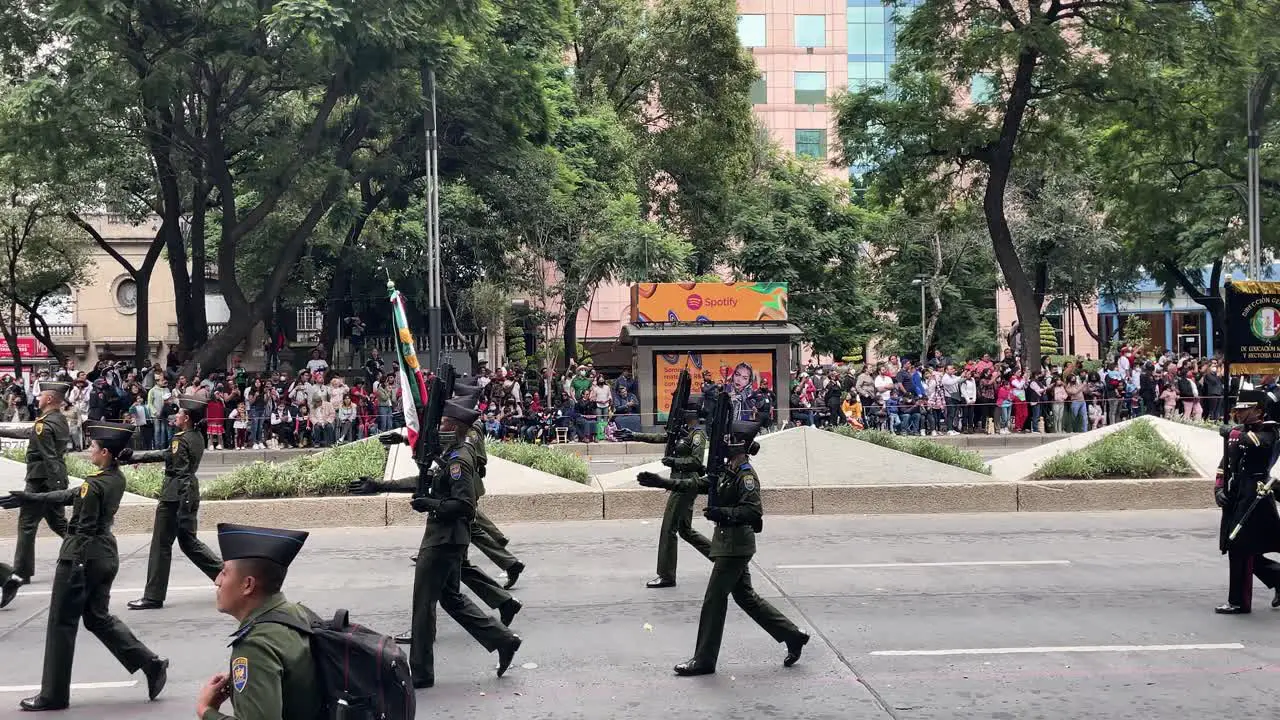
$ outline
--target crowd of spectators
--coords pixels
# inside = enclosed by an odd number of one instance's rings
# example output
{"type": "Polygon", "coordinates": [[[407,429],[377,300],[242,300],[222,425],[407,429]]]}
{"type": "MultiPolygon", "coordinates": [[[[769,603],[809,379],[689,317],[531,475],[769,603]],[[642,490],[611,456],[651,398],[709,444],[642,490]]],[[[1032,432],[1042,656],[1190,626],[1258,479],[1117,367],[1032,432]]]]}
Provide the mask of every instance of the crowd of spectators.
{"type": "Polygon", "coordinates": [[[893,356],[876,364],[819,366],[812,363],[792,377],[790,423],[828,426],[841,423],[911,435],[1041,433],[1082,432],[1143,415],[1211,422],[1222,421],[1224,386],[1219,358],[1200,358],[1168,352],[1150,353],[1140,347],[1122,346],[1103,362],[1089,358],[1043,358],[1040,368],[1029,371],[1008,348],[997,361],[987,354],[976,360],[955,361],[938,350],[923,363],[893,356]]]}

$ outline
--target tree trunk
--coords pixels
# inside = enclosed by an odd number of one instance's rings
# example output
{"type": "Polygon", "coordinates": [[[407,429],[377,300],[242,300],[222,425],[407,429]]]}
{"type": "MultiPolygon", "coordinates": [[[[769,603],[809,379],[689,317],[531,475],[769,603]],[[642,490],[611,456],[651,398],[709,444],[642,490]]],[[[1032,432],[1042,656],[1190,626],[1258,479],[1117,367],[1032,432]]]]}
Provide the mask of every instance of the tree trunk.
{"type": "Polygon", "coordinates": [[[15,325],[14,318],[16,314],[11,307],[9,321],[0,320],[0,333],[2,333],[11,351],[13,369],[15,378],[21,380],[23,376],[22,356],[15,325]]]}
{"type": "Polygon", "coordinates": [[[190,323],[191,340],[194,345],[200,345],[208,341],[208,322],[205,302],[206,292],[206,270],[207,260],[205,239],[207,211],[207,203],[210,187],[202,182],[197,182],[193,191],[193,207],[188,240],[191,258],[188,311],[190,323]]]}
{"type": "Polygon", "coordinates": [[[58,362],[60,367],[64,367],[69,359],[66,354],[52,338],[47,321],[33,308],[24,308],[28,313],[29,327],[34,338],[45,346],[58,362]]]}
{"type": "Polygon", "coordinates": [[[563,329],[566,368],[569,362],[577,360],[576,348],[577,342],[577,331],[576,327],[578,311],[578,307],[570,308],[566,303],[563,329]]]}
{"type": "Polygon", "coordinates": [[[150,366],[149,324],[150,320],[149,305],[149,285],[151,278],[152,268],[145,266],[134,275],[137,301],[135,317],[135,333],[134,366],[140,373],[145,368],[150,366]]]}

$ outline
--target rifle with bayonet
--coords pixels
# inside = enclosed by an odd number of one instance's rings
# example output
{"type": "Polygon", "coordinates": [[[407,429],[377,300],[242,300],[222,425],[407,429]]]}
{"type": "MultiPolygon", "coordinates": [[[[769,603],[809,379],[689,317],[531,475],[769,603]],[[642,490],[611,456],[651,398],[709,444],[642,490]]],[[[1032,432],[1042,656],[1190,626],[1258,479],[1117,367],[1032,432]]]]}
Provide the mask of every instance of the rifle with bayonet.
{"type": "Polygon", "coordinates": [[[428,385],[428,395],[426,407],[419,409],[419,434],[417,446],[415,450],[415,458],[419,471],[415,497],[425,497],[429,494],[430,484],[430,472],[433,464],[442,451],[439,427],[446,400],[444,382],[441,377],[435,376],[428,385]]]}
{"type": "Polygon", "coordinates": [[[687,367],[681,370],[676,387],[673,393],[666,426],[666,440],[664,458],[674,458],[678,445],[684,434],[686,424],[684,413],[688,406],[691,389],[691,378],[687,367]]]}
{"type": "Polygon", "coordinates": [[[731,395],[723,390],[716,393],[708,430],[709,448],[706,470],[706,477],[708,485],[708,507],[718,507],[718,487],[727,469],[728,459],[728,437],[731,429],[732,415],[731,395]]]}

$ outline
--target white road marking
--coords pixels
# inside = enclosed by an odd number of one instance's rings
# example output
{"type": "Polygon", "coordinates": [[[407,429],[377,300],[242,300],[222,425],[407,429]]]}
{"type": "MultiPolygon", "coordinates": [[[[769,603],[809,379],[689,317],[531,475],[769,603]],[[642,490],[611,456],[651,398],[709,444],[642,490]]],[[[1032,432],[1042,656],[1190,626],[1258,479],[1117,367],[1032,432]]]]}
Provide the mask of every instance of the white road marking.
{"type": "Polygon", "coordinates": [[[1040,654],[1071,653],[1105,653],[1210,650],[1237,650],[1246,647],[1238,642],[1218,644],[1141,645],[1087,646],[1032,647],[947,649],[941,650],[898,650],[874,651],[869,654],[876,656],[946,656],[971,655],[1040,654]]]}
{"type": "Polygon", "coordinates": [[[966,561],[944,562],[908,562],[886,563],[834,564],[815,564],[779,565],[777,569],[866,569],[889,568],[936,567],[1004,566],[1023,566],[1070,565],[1070,560],[1029,560],[1021,561],[1011,560],[1009,561],[966,561]]]}
{"type": "MultiPolygon", "coordinates": [[[[129,688],[137,686],[139,682],[137,679],[130,681],[103,682],[93,683],[74,683],[70,686],[72,690],[89,690],[106,689],[129,688]]],[[[0,693],[18,693],[37,692],[41,690],[41,685],[28,685],[26,686],[0,686],[0,693]]]]}
{"type": "MultiPolygon", "coordinates": [[[[212,593],[214,589],[213,583],[200,586],[186,586],[172,587],[168,588],[168,593],[183,592],[191,592],[203,590],[212,593]]],[[[51,595],[52,589],[36,590],[19,589],[19,597],[47,597],[51,595]]],[[[133,588],[118,588],[112,587],[112,594],[126,594],[130,595],[144,593],[146,589],[141,587],[133,588]]]]}

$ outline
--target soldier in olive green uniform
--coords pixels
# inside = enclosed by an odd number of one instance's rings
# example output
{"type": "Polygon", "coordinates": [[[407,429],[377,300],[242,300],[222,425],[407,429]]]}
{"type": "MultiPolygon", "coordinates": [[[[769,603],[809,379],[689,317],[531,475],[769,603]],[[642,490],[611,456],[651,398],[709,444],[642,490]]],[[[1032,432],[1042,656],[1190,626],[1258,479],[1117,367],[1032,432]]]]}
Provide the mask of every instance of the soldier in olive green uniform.
{"type": "MultiPolygon", "coordinates": [[[[30,428],[14,429],[0,429],[0,437],[29,440],[26,455],[26,474],[24,491],[30,493],[44,493],[68,489],[68,477],[65,462],[65,455],[70,437],[69,425],[63,412],[64,395],[70,387],[69,383],[54,381],[41,381],[38,400],[39,416],[30,428]]],[[[12,573],[24,584],[30,582],[35,566],[35,540],[40,521],[45,520],[51,530],[60,536],[66,536],[67,522],[63,507],[51,504],[23,505],[19,513],[17,545],[12,573]]]]}
{"type": "MultiPolygon", "coordinates": [[[[657,563],[657,576],[645,585],[650,589],[675,587],[678,555],[678,538],[682,538],[704,557],[709,557],[711,541],[692,526],[692,514],[697,492],[681,492],[672,490],[669,494],[661,525],[657,563]]],[[[671,468],[671,479],[676,480],[696,480],[703,473],[706,445],[706,433],[696,425],[702,413],[698,407],[684,409],[685,417],[684,436],[675,449],[674,457],[663,459],[663,463],[671,468]]],[[[647,443],[666,444],[666,433],[630,433],[627,439],[647,443]]]]}
{"type": "Polygon", "coordinates": [[[499,653],[498,676],[504,675],[521,643],[521,639],[498,621],[480,611],[460,590],[461,573],[470,540],[476,502],[476,459],[464,441],[466,430],[479,417],[476,411],[451,402],[446,404],[441,425],[442,443],[447,443],[440,472],[433,473],[430,496],[413,498],[413,509],[429,514],[419,554],[414,581],[410,663],[415,687],[426,688],[434,685],[434,643],[436,635],[436,609],[437,603],[488,651],[499,653]]]}
{"type": "Polygon", "coordinates": [[[54,578],[46,636],[42,686],[39,694],[20,702],[23,711],[59,710],[69,706],[72,667],[78,627],[82,619],[87,630],[96,636],[131,675],[141,669],[147,677],[149,698],[154,700],[166,685],[168,660],[158,656],[141,643],[123,622],[109,612],[110,589],[119,569],[118,545],[111,531],[127,483],[115,460],[132,436],[132,425],[101,422],[85,425],[91,440],[90,461],[100,469],[77,488],[46,492],[16,492],[0,503],[2,507],[60,506],[73,505],[72,517],[62,545],[54,578]]]}
{"type": "Polygon", "coordinates": [[[195,397],[185,396],[178,399],[179,410],[175,421],[179,430],[167,449],[129,454],[121,459],[134,463],[165,462],[165,475],[154,520],[146,584],[143,598],[127,603],[131,610],[161,609],[166,599],[171,567],[173,544],[176,538],[180,550],[212,581],[216,578],[222,567],[222,561],[197,537],[200,490],[196,475],[205,449],[205,440],[199,428],[207,402],[195,397]]]}
{"type": "Polygon", "coordinates": [[[228,524],[218,524],[218,539],[225,566],[215,581],[217,611],[233,616],[242,624],[232,636],[229,672],[215,674],[202,688],[197,701],[197,713],[202,720],[316,720],[320,715],[323,699],[309,640],[299,631],[278,622],[265,621],[264,615],[282,615],[307,627],[317,618],[308,608],[288,601],[281,591],[288,567],[301,549],[309,533],[304,532],[228,524]],[[235,715],[223,714],[219,708],[230,698],[235,715]]]}
{"type": "MultiPolygon", "coordinates": [[[[763,509],[760,500],[757,476],[747,460],[760,447],[752,441],[760,425],[736,420],[726,441],[729,446],[727,471],[716,488],[716,505],[707,507],[703,514],[716,525],[710,551],[713,567],[703,603],[694,658],[673,668],[678,675],[700,675],[714,673],[721,644],[729,596],[777,642],[786,644],[787,650],[784,665],[789,667],[797,661],[809,637],[752,589],[748,567],[756,549],[755,536],[762,524],[763,509]]],[[[666,487],[677,491],[707,493],[709,489],[708,477],[691,480],[669,480],[652,473],[640,473],[640,485],[651,487],[666,487]]]]}

